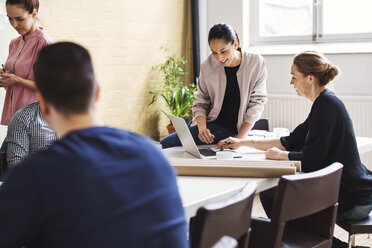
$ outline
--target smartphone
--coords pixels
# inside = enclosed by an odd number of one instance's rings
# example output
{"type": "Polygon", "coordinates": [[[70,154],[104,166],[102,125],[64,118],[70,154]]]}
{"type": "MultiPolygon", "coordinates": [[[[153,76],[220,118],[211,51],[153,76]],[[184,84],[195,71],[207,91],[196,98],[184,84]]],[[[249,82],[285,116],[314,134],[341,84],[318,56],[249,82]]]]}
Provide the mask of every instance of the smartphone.
{"type": "MultiPolygon", "coordinates": [[[[3,72],[4,73],[5,73],[5,69],[4,65],[0,66],[3,68],[1,69],[3,72]]],[[[0,80],[2,80],[6,78],[6,77],[1,76],[2,73],[0,75],[0,80]]]]}

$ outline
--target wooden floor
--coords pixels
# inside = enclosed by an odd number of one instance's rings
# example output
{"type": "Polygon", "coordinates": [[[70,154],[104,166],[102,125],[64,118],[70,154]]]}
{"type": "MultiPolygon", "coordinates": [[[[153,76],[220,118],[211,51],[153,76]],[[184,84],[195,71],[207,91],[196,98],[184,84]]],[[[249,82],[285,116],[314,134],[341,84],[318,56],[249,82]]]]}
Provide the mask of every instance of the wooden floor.
{"type": "MultiPolygon", "coordinates": [[[[356,235],[356,245],[368,247],[372,248],[372,234],[368,235],[369,234],[359,234],[361,235],[356,235]]],[[[252,215],[252,216],[259,217],[265,217],[266,219],[266,215],[263,209],[259,199],[258,195],[256,195],[253,206],[252,215]]],[[[336,225],[334,235],[335,236],[341,240],[347,242],[348,237],[348,233],[336,225]]]]}

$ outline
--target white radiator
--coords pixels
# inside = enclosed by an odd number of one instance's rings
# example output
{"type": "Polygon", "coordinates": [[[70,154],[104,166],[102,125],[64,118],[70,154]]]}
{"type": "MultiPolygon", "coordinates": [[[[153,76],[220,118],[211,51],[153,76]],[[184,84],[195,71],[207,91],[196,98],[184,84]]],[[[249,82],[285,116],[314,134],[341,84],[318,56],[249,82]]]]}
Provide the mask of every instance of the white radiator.
{"type": "MultiPolygon", "coordinates": [[[[269,97],[263,116],[269,119],[269,124],[270,130],[275,127],[286,127],[291,131],[299,124],[303,122],[309,114],[312,103],[303,97],[300,97],[296,95],[269,95],[269,97]]],[[[372,137],[372,97],[368,96],[339,96],[344,103],[351,117],[353,124],[356,136],[372,137]]],[[[371,169],[372,167],[372,153],[370,152],[362,156],[362,162],[371,169]]]]}

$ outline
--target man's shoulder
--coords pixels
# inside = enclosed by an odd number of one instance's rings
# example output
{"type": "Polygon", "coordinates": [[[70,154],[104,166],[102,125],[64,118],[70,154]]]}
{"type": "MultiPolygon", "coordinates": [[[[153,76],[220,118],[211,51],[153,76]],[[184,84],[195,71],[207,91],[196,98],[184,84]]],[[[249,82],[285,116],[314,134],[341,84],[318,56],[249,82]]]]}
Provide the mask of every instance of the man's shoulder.
{"type": "Polygon", "coordinates": [[[111,141],[115,144],[118,140],[121,144],[125,144],[125,141],[128,140],[140,142],[146,142],[146,143],[150,141],[150,139],[146,137],[140,135],[126,130],[107,126],[96,126],[98,127],[93,127],[79,130],[71,132],[65,136],[65,139],[71,139],[79,137],[83,139],[93,139],[100,140],[103,142],[107,141],[111,141]]]}
{"type": "Polygon", "coordinates": [[[39,111],[39,105],[38,101],[36,101],[21,108],[14,114],[9,125],[10,127],[15,122],[17,123],[21,121],[23,123],[30,122],[33,118],[34,120],[35,115],[37,115],[39,111]]]}
{"type": "Polygon", "coordinates": [[[102,170],[108,166],[114,171],[124,171],[131,168],[136,171],[142,171],[151,174],[160,169],[163,174],[171,173],[169,169],[171,167],[160,150],[154,146],[154,142],[147,138],[131,132],[119,129],[106,127],[100,127],[76,131],[68,135],[57,141],[47,149],[31,155],[23,161],[20,165],[34,168],[34,172],[40,171],[41,175],[49,174],[52,178],[59,174],[66,174],[76,175],[96,172],[102,170]],[[147,168],[143,171],[141,168],[147,168]]]}
{"type": "Polygon", "coordinates": [[[145,158],[147,154],[155,153],[153,151],[157,149],[154,145],[154,143],[151,139],[129,131],[105,126],[96,127],[88,128],[71,132],[48,149],[58,151],[62,153],[69,152],[78,155],[79,150],[89,152],[93,156],[97,155],[97,153],[108,153],[135,154],[142,153],[141,159],[145,158]]]}
{"type": "Polygon", "coordinates": [[[126,152],[132,154],[141,154],[141,159],[161,157],[162,155],[161,151],[155,145],[155,141],[148,137],[137,134],[127,130],[120,129],[108,127],[103,127],[101,130],[104,135],[102,137],[103,141],[114,146],[115,147],[116,145],[118,149],[122,149],[126,152]]]}
{"type": "Polygon", "coordinates": [[[18,110],[16,113],[34,113],[38,111],[39,111],[39,103],[40,102],[36,101],[31,103],[27,105],[26,105],[18,110]]]}
{"type": "Polygon", "coordinates": [[[42,159],[42,160],[51,158],[56,160],[64,158],[63,159],[73,158],[75,159],[79,157],[84,158],[90,156],[94,157],[100,154],[135,154],[142,153],[141,159],[145,159],[147,153],[156,156],[155,152],[157,149],[161,153],[159,149],[155,147],[154,142],[150,138],[139,135],[129,131],[105,126],[100,126],[73,131],[69,133],[49,147],[49,148],[32,156],[42,159]]]}

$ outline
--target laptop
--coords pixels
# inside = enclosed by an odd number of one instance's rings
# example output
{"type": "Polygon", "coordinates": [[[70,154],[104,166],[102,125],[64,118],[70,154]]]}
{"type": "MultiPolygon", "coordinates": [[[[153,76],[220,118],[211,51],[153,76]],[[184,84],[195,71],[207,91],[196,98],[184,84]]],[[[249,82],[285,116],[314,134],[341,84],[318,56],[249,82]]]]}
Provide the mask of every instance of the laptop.
{"type": "MultiPolygon", "coordinates": [[[[219,151],[217,148],[198,148],[184,119],[182,118],[171,115],[169,115],[169,116],[178,136],[185,151],[198,158],[203,159],[211,159],[216,158],[216,152],[219,151]]],[[[241,157],[241,154],[237,154],[232,157],[241,157]]]]}

